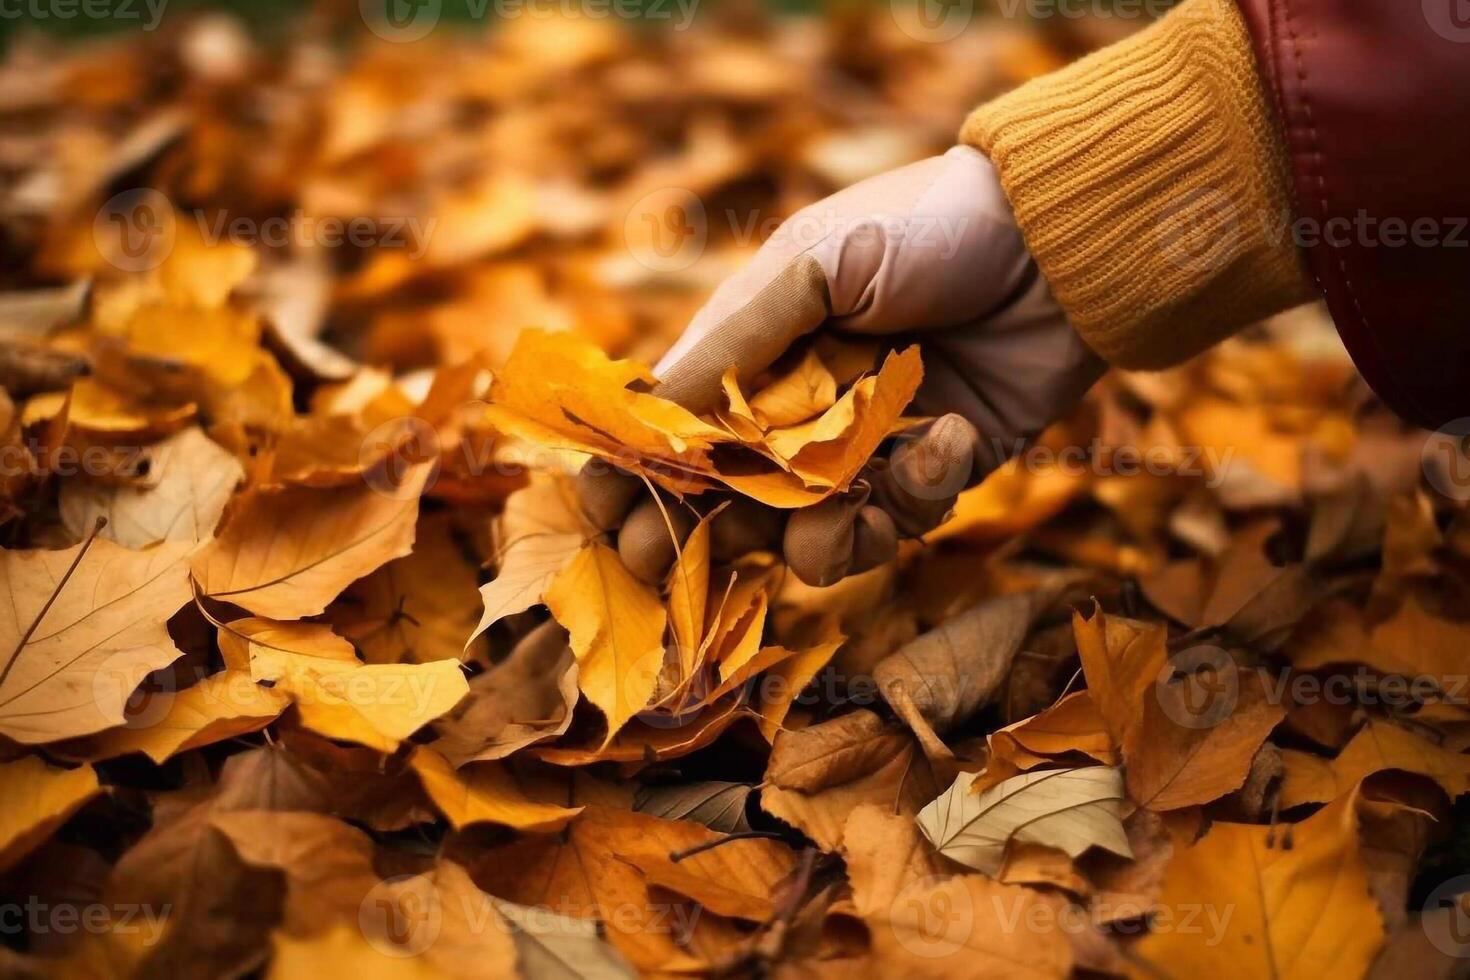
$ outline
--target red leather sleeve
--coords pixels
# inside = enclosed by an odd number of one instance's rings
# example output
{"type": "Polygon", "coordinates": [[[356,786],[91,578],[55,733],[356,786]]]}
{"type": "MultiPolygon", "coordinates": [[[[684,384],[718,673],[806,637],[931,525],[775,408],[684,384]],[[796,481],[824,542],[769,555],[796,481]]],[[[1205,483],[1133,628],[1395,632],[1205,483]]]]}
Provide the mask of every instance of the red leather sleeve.
{"type": "Polygon", "coordinates": [[[1366,380],[1384,401],[1408,420],[1432,429],[1470,415],[1470,0],[1239,0],[1282,126],[1289,157],[1296,214],[1289,217],[1268,216],[1277,231],[1295,236],[1345,343],[1366,380]]]}

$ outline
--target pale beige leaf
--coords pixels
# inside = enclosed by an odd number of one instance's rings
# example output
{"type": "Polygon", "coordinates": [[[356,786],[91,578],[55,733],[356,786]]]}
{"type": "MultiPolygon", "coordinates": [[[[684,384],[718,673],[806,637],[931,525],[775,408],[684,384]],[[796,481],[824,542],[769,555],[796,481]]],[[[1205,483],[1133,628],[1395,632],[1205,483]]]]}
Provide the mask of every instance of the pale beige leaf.
{"type": "Polygon", "coordinates": [[[191,427],[148,449],[150,467],[149,482],[146,486],[111,485],[80,478],[62,481],[58,502],[62,521],[74,538],[84,538],[101,516],[108,520],[100,536],[137,550],[163,541],[199,542],[211,536],[244,471],[234,456],[204,435],[197,427],[191,427]]]}
{"type": "Polygon", "coordinates": [[[9,596],[0,606],[0,735],[29,745],[89,734],[125,723],[124,704],[146,675],[173,662],[180,654],[166,630],[167,619],[191,598],[186,561],[190,545],[170,542],[145,551],[131,551],[104,539],[56,551],[0,551],[0,592],[9,596]]]}
{"type": "Polygon", "coordinates": [[[1108,767],[1086,767],[1077,769],[1057,769],[1020,774],[976,795],[970,791],[977,774],[961,773],[950,787],[920,813],[917,824],[942,855],[993,876],[1000,870],[1010,840],[1043,844],[1075,857],[1095,846],[1127,858],[1132,856],[1119,814],[1124,796],[1121,771],[1108,767]]]}

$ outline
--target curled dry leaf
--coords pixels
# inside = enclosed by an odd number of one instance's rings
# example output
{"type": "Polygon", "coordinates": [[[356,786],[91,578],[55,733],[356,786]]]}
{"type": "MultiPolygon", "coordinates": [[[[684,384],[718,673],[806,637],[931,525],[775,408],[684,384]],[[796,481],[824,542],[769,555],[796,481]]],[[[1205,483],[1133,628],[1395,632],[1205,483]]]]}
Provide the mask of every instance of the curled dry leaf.
{"type": "Polygon", "coordinates": [[[486,671],[468,679],[469,695],[433,726],[438,736],[431,745],[455,766],[504,758],[524,747],[564,734],[571,724],[578,697],[577,668],[565,631],[556,622],[548,620],[519,640],[506,657],[486,671]]]}
{"type": "Polygon", "coordinates": [[[906,644],[874,667],[874,678],[885,699],[910,726],[932,758],[952,758],[952,754],[940,737],[976,712],[997,692],[1026,636],[1039,599],[1026,593],[983,600],[906,644]]]}
{"type": "MultiPolygon", "coordinates": [[[[719,835],[693,822],[660,820],[643,814],[596,805],[587,807],[569,826],[565,835],[531,836],[487,852],[470,867],[471,875],[498,897],[529,905],[546,905],[576,917],[601,919],[606,925],[608,939],[640,971],[674,970],[699,971],[709,966],[696,954],[678,947],[674,932],[659,925],[668,914],[682,914],[649,898],[650,883],[636,865],[639,860],[669,861],[672,854],[719,840],[719,835]]],[[[735,892],[749,902],[769,901],[772,888],[795,864],[789,848],[767,840],[736,840],[677,861],[681,871],[680,890],[735,892]]]]}
{"type": "Polygon", "coordinates": [[[472,635],[476,637],[504,617],[523,611],[543,601],[545,593],[561,570],[576,556],[594,532],[580,513],[571,481],[539,473],[528,485],[507,497],[504,513],[497,524],[498,553],[495,561],[496,573],[491,581],[480,588],[484,608],[481,618],[472,635]]]}
{"type": "Polygon", "coordinates": [[[767,786],[762,792],[761,803],[763,810],[800,830],[828,850],[840,846],[845,822],[855,807],[870,803],[913,817],[938,791],[933,771],[917,742],[907,733],[892,730],[872,712],[860,710],[808,728],[777,735],[766,773],[767,786]]]}

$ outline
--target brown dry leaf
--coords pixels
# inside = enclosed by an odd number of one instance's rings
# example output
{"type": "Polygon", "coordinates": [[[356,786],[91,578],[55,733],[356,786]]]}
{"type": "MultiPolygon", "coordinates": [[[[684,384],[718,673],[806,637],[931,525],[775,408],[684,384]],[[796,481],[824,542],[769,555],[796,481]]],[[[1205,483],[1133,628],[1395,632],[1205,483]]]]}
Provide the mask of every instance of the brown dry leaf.
{"type": "Polygon", "coordinates": [[[1105,765],[1116,765],[1118,752],[1089,691],[1084,690],[1069,694],[1047,709],[987,736],[989,753],[983,786],[993,785],[998,780],[1011,774],[1061,759],[1070,753],[1079,753],[1105,765]]]}
{"type": "Polygon", "coordinates": [[[914,887],[942,875],[948,870],[936,854],[932,846],[921,834],[915,821],[873,804],[863,804],[853,809],[846,821],[841,840],[841,851],[848,867],[848,876],[852,887],[854,911],[861,917],[890,915],[900,897],[914,887]]]}
{"type": "MultiPolygon", "coordinates": [[[[679,910],[658,905],[649,898],[649,883],[632,862],[642,859],[668,860],[670,854],[715,840],[719,835],[688,821],[666,821],[629,811],[589,805],[571,824],[566,834],[530,837],[490,851],[470,868],[473,877],[501,898],[582,918],[602,919],[610,941],[640,970],[700,970],[702,959],[678,948],[679,910]]],[[[682,870],[708,888],[730,888],[752,900],[767,898],[776,882],[793,867],[794,860],[789,849],[769,841],[741,839],[679,861],[682,870]]]]}
{"type": "Polygon", "coordinates": [[[877,914],[869,921],[876,963],[881,974],[948,980],[956,976],[980,978],[1059,978],[1071,975],[1072,952],[1060,918],[1053,905],[1041,893],[1027,888],[1001,884],[977,875],[923,878],[901,890],[886,915],[877,914]]]}
{"type": "Polygon", "coordinates": [[[690,820],[720,832],[731,833],[751,830],[746,811],[750,796],[758,788],[750,784],[721,781],[704,781],[695,783],[641,788],[635,798],[634,807],[637,811],[666,820],[690,820]]]}
{"type": "Polygon", "coordinates": [[[274,869],[283,875],[287,884],[283,934],[303,939],[310,948],[313,937],[330,943],[348,925],[366,952],[348,954],[380,958],[387,973],[406,959],[424,964],[432,977],[466,977],[513,973],[517,947],[493,900],[476,888],[462,867],[442,861],[425,873],[381,880],[372,868],[373,844],[367,837],[337,820],[315,814],[238,811],[214,816],[213,825],[221,829],[244,861],[253,866],[274,869]]]}
{"type": "Polygon", "coordinates": [[[7,870],[44,842],[77,810],[101,791],[95,771],[89,765],[68,770],[50,766],[36,756],[25,756],[14,761],[0,763],[0,795],[7,801],[0,816],[0,871],[7,870]]]}
{"type": "Polygon", "coordinates": [[[1129,798],[1152,810],[1169,810],[1207,803],[1241,787],[1250,771],[1252,759],[1274,727],[1285,717],[1285,707],[1272,700],[1271,692],[1260,673],[1238,669],[1232,661],[1220,672],[1217,664],[1152,687],[1139,708],[1140,720],[1126,735],[1123,747],[1129,798]]]}
{"type": "Polygon", "coordinates": [[[748,401],[753,420],[766,429],[790,426],[806,421],[828,410],[837,401],[837,382],[820,357],[816,348],[812,346],[794,368],[753,394],[748,401]]]}
{"type": "Polygon", "coordinates": [[[626,570],[616,552],[598,541],[585,546],[557,576],[544,597],[555,618],[570,634],[571,647],[577,661],[579,687],[588,700],[602,711],[608,722],[604,745],[610,742],[626,722],[645,707],[653,693],[664,658],[663,635],[668,614],[656,594],[626,570]]]}
{"type": "Polygon", "coordinates": [[[75,480],[64,482],[58,499],[62,521],[75,539],[84,538],[100,517],[108,520],[99,535],[134,550],[166,541],[199,542],[211,536],[244,470],[233,456],[193,426],[148,449],[149,478],[145,486],[109,485],[97,481],[75,480]]]}
{"type": "Polygon", "coordinates": [[[1360,606],[1345,600],[1327,600],[1308,616],[1293,636],[1286,652],[1296,669],[1306,671],[1342,663],[1361,663],[1384,674],[1401,674],[1408,678],[1433,678],[1440,690],[1457,699],[1465,695],[1463,651],[1470,640],[1470,623],[1436,614],[1429,597],[1411,589],[1393,612],[1380,621],[1370,624],[1360,606]]]}
{"type": "Polygon", "coordinates": [[[360,930],[344,922],[336,925],[319,935],[297,938],[287,933],[277,933],[271,940],[271,965],[265,976],[270,980],[282,980],[344,972],[362,980],[440,980],[447,975],[427,959],[403,957],[393,952],[385,952],[366,938],[360,930]]]}
{"type": "Polygon", "coordinates": [[[251,493],[230,519],[224,531],[193,560],[192,567],[201,592],[210,598],[241,606],[258,615],[286,620],[319,613],[353,581],[412,550],[419,494],[429,474],[429,463],[410,466],[397,481],[327,490],[297,489],[251,493]]]}
{"type": "Polygon", "coordinates": [[[1165,628],[1107,615],[1095,606],[1091,618],[1084,618],[1080,612],[1074,614],[1073,625],[1079,654],[1091,697],[1113,742],[1122,746],[1128,731],[1139,717],[1139,708],[1166,668],[1165,628]]]}
{"type": "Polygon", "coordinates": [[[1025,593],[988,599],[954,616],[900,648],[875,666],[873,676],[883,697],[911,727],[932,759],[952,758],[952,754],[940,737],[973,715],[997,692],[1026,636],[1040,599],[1025,593]]]}
{"type": "Polygon", "coordinates": [[[145,551],[130,551],[110,541],[91,539],[72,548],[55,551],[0,551],[0,588],[9,595],[0,623],[0,735],[28,745],[91,734],[126,722],[124,704],[146,675],[173,662],[180,655],[164,624],[190,597],[187,567],[188,543],[166,543],[145,551]]]}
{"type": "Polygon", "coordinates": [[[941,855],[994,877],[1000,870],[1010,841],[1046,845],[1076,857],[1091,847],[1099,847],[1124,857],[1132,857],[1119,815],[1124,797],[1121,771],[1107,767],[1087,767],[1078,769],[1055,769],[1018,775],[978,793],[972,792],[975,774],[962,772],[948,789],[920,812],[916,824],[941,855]]]}
{"type": "MultiPolygon", "coordinates": [[[[653,384],[653,376],[633,362],[611,360],[594,346],[571,335],[524,331],[492,386],[487,418],[498,430],[544,445],[601,455],[626,467],[630,455],[663,464],[677,461],[682,469],[702,468],[713,445],[729,438],[722,430],[701,420],[673,403],[628,389],[631,383],[653,384]]],[[[648,475],[661,479],[656,468],[648,475]]]]}
{"type": "Polygon", "coordinates": [[[608,742],[596,738],[588,745],[537,746],[529,750],[534,757],[556,765],[585,766],[601,762],[645,763],[678,758],[707,747],[738,721],[752,716],[739,698],[729,697],[695,711],[692,718],[681,719],[675,728],[662,718],[648,720],[634,719],[627,724],[608,742]]]}
{"type": "Polygon", "coordinates": [[[900,353],[890,353],[877,373],[860,379],[819,417],[803,424],[767,433],[765,447],[808,485],[844,489],[894,428],[903,411],[917,391],[923,372],[919,349],[912,346],[900,353]]]}
{"type": "Polygon", "coordinates": [[[801,830],[825,849],[834,850],[840,845],[845,821],[854,808],[866,803],[878,804],[895,813],[913,816],[938,793],[935,777],[919,745],[906,733],[893,731],[870,711],[860,710],[802,730],[782,732],[775,739],[761,800],[763,810],[801,830]]]}
{"type": "Polygon", "coordinates": [[[323,624],[303,622],[282,623],[257,617],[235,621],[219,628],[220,649],[229,667],[290,696],[302,724],[318,734],[392,752],[400,741],[452,710],[469,690],[458,660],[450,658],[419,664],[362,664],[349,643],[323,624]]]}
{"type": "Polygon", "coordinates": [[[1147,934],[1134,948],[1142,969],[1171,973],[1180,972],[1207,980],[1245,975],[1290,978],[1318,977],[1325,974],[1364,975],[1384,938],[1383,924],[1369,889],[1359,833],[1359,791],[1354,791],[1290,828],[1215,823],[1194,846],[1176,847],[1158,900],[1161,908],[1201,908],[1204,919],[1199,929],[1172,928],[1147,934]]]}
{"type": "Polygon", "coordinates": [[[521,748],[564,734],[570,725],[578,697],[577,670],[565,630],[550,619],[518,641],[507,656],[486,671],[469,678],[469,695],[433,726],[438,736],[431,745],[458,767],[473,761],[489,761],[504,758],[521,748]]]}

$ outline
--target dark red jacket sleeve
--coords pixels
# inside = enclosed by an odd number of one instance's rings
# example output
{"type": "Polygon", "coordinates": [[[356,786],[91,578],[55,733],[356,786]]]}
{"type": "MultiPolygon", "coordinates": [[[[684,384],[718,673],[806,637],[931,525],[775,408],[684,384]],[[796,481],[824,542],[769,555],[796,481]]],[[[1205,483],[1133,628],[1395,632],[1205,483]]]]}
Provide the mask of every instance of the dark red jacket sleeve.
{"type": "Polygon", "coordinates": [[[1363,376],[1385,402],[1412,422],[1431,428],[1470,416],[1470,0],[1239,0],[1284,133],[1292,174],[1295,214],[1292,228],[1339,331],[1363,376]]]}

